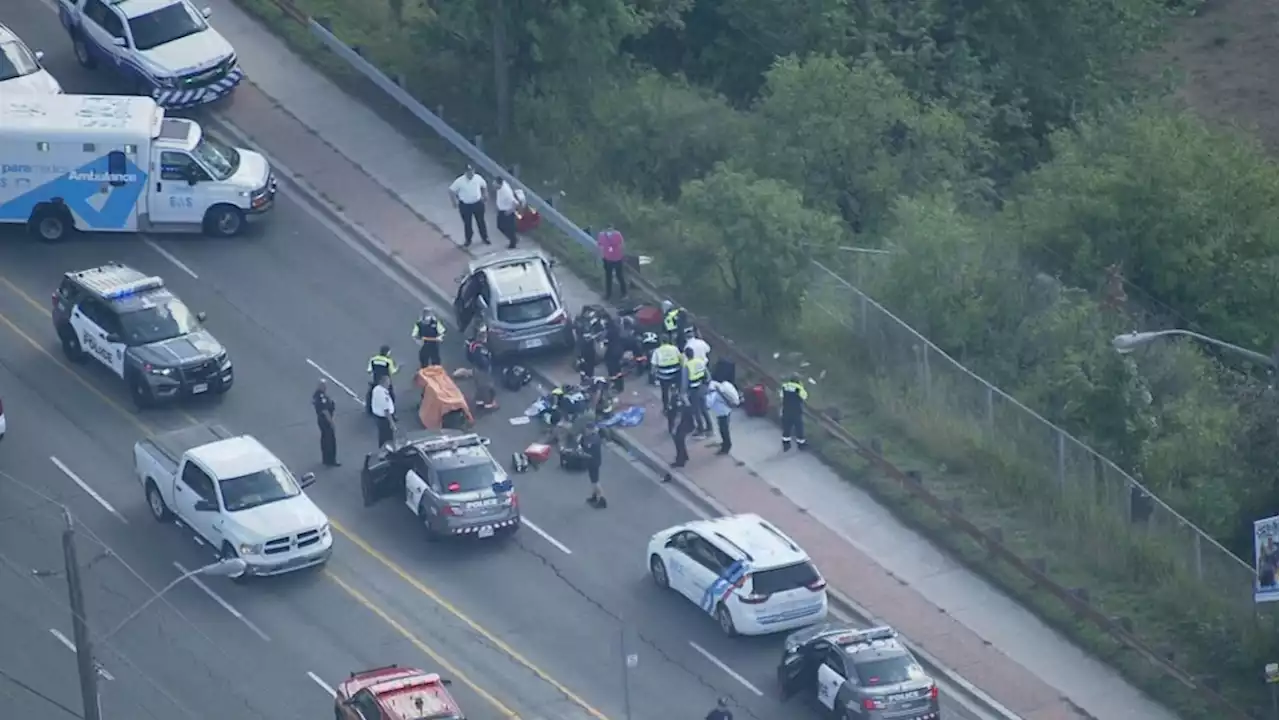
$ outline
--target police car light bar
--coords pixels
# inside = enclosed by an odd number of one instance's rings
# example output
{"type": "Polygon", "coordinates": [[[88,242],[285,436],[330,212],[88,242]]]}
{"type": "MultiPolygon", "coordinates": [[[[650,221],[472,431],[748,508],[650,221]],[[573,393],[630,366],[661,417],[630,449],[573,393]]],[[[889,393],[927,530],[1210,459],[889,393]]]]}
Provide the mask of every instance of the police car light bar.
{"type": "Polygon", "coordinates": [[[848,645],[895,639],[898,634],[894,629],[888,626],[882,626],[861,630],[852,630],[837,637],[835,641],[842,645],[848,645]]]}
{"type": "Polygon", "coordinates": [[[464,447],[481,446],[487,444],[484,438],[474,433],[464,435],[443,437],[425,441],[418,444],[424,452],[431,452],[447,450],[454,450],[464,447]]]}
{"type": "Polygon", "coordinates": [[[103,293],[104,298],[110,300],[119,299],[143,292],[159,289],[164,286],[163,280],[156,276],[152,276],[116,286],[109,291],[103,293]]]}

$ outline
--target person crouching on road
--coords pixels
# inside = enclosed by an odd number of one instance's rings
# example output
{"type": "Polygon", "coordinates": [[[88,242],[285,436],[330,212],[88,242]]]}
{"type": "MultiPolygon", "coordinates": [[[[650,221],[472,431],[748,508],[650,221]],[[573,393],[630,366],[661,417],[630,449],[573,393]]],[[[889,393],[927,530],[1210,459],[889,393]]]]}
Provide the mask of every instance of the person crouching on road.
{"type": "Polygon", "coordinates": [[[587,499],[587,503],[597,509],[603,509],[607,507],[607,502],[600,488],[600,470],[602,465],[603,443],[598,427],[593,423],[586,427],[580,442],[587,459],[586,466],[591,486],[591,494],[587,499]]]}
{"type": "Polygon", "coordinates": [[[395,405],[390,392],[391,378],[388,374],[380,377],[371,394],[370,409],[377,423],[378,441],[378,447],[390,446],[394,441],[395,425],[395,405]]]}
{"type": "Polygon", "coordinates": [[[790,450],[793,439],[798,449],[803,450],[807,443],[805,436],[804,421],[804,410],[808,397],[807,391],[798,374],[793,374],[780,386],[781,412],[782,447],[784,452],[790,450]]]}
{"type": "Polygon", "coordinates": [[[445,333],[444,326],[428,308],[423,308],[420,318],[413,326],[411,336],[420,343],[419,356],[420,368],[441,365],[440,349],[445,333]]]}

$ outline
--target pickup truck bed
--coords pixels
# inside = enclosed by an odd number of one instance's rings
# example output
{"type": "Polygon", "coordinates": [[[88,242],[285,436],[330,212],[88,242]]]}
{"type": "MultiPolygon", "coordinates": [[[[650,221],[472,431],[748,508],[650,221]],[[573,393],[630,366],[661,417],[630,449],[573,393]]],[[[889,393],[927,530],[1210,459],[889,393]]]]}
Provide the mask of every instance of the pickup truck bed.
{"type": "Polygon", "coordinates": [[[220,425],[212,424],[199,424],[185,428],[160,434],[153,438],[141,440],[138,444],[138,449],[146,451],[171,474],[175,472],[185,452],[190,449],[235,436],[220,425]]]}

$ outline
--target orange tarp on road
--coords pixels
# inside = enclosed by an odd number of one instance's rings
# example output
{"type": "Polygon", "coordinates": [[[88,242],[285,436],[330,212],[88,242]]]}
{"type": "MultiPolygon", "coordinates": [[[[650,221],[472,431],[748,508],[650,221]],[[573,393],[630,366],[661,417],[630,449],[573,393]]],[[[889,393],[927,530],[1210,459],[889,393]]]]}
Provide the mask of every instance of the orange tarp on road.
{"type": "Polygon", "coordinates": [[[430,366],[419,370],[415,377],[415,385],[423,391],[422,399],[419,410],[419,418],[424,428],[435,430],[442,429],[444,417],[450,412],[461,411],[465,416],[469,424],[474,423],[474,418],[462,393],[442,366],[430,366]]]}

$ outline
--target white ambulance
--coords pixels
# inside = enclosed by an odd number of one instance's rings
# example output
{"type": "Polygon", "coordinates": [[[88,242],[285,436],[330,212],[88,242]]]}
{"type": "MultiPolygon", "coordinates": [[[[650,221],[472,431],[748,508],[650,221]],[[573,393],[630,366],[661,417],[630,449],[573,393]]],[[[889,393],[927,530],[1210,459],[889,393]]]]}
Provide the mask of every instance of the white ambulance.
{"type": "Polygon", "coordinates": [[[35,96],[0,96],[0,223],[26,224],[39,239],[56,242],[75,230],[91,232],[202,232],[219,237],[240,234],[249,220],[271,210],[277,189],[271,169],[262,154],[229,146],[208,135],[196,121],[170,117],[149,97],[59,95],[35,96]]]}

